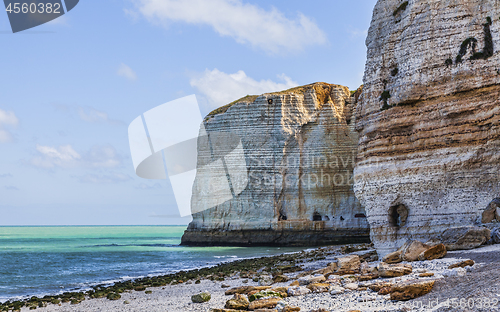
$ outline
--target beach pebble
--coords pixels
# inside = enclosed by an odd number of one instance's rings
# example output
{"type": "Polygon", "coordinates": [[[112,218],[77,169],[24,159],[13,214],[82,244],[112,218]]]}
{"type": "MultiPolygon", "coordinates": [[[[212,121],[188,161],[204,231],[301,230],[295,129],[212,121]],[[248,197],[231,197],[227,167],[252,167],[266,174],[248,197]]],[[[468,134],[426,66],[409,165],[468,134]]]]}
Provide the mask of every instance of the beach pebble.
{"type": "Polygon", "coordinates": [[[345,291],[345,289],[343,287],[339,286],[332,286],[330,290],[330,294],[333,295],[343,294],[345,291]]]}
{"type": "Polygon", "coordinates": [[[344,285],[345,290],[346,289],[353,290],[357,290],[358,288],[358,284],[356,283],[348,283],[344,285]]]}
{"type": "Polygon", "coordinates": [[[311,290],[305,287],[301,286],[296,286],[294,287],[289,287],[287,292],[289,296],[299,296],[311,293],[311,290]]]}
{"type": "Polygon", "coordinates": [[[459,267],[458,268],[448,269],[443,270],[442,275],[446,277],[458,277],[465,276],[467,272],[466,269],[459,267]]]}
{"type": "Polygon", "coordinates": [[[298,279],[299,285],[303,286],[306,285],[313,283],[320,283],[326,280],[325,276],[320,274],[318,274],[313,276],[311,275],[305,276],[298,279]]]}
{"type": "Polygon", "coordinates": [[[268,275],[261,275],[258,280],[259,286],[269,286],[273,284],[273,281],[272,276],[268,275]]]}

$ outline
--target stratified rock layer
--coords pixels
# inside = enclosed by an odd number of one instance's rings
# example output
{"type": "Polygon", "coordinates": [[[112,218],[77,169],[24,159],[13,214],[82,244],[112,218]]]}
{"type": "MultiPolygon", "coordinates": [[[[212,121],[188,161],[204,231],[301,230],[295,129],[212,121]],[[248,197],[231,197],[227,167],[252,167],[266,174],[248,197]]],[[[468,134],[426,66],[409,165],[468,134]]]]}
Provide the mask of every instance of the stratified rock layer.
{"type": "MultiPolygon", "coordinates": [[[[208,187],[203,171],[198,171],[195,184],[192,202],[193,211],[202,211],[193,214],[193,220],[184,234],[181,244],[192,245],[276,245],[297,246],[360,242],[369,241],[369,229],[364,210],[354,195],[352,184],[352,173],[356,155],[358,136],[354,129],[353,112],[355,97],[351,97],[348,88],[324,83],[317,83],[281,92],[259,96],[252,102],[239,102],[223,109],[221,113],[209,115],[203,124],[209,136],[218,133],[230,133],[240,138],[245,154],[246,167],[238,170],[247,170],[249,181],[243,191],[224,203],[213,207],[206,206],[214,200],[215,194],[201,190],[208,187]]],[[[206,156],[199,150],[199,159],[206,156]]],[[[231,160],[226,157],[226,163],[230,166],[231,160]]]]}
{"type": "Polygon", "coordinates": [[[355,170],[355,193],[365,207],[371,230],[371,238],[380,254],[384,255],[395,250],[409,239],[424,241],[438,237],[446,228],[480,224],[483,212],[491,201],[500,196],[500,66],[500,2],[493,0],[472,1],[409,0],[406,6],[399,0],[380,0],[376,5],[367,39],[368,55],[364,79],[363,99],[357,106],[356,128],[360,135],[357,164],[355,170]]]}

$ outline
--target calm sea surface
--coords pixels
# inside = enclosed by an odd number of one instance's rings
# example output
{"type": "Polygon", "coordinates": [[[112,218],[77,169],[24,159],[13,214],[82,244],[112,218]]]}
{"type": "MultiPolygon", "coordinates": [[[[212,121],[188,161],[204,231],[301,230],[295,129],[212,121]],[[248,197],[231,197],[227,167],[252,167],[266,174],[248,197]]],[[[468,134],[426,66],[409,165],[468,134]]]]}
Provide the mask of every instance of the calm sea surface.
{"type": "Polygon", "coordinates": [[[39,296],[83,289],[99,284],[151,275],[159,275],[176,271],[201,267],[241,258],[247,258],[300,250],[299,248],[250,248],[228,247],[183,247],[179,246],[185,226],[69,226],[67,227],[0,227],[0,302],[10,299],[35,295],[39,296]]]}

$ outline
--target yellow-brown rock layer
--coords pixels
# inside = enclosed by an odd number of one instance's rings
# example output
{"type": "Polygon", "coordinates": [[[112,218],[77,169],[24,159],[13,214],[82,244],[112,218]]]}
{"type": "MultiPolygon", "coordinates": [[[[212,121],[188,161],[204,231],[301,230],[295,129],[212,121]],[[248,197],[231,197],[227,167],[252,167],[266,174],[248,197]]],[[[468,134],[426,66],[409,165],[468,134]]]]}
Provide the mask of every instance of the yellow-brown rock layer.
{"type": "Polygon", "coordinates": [[[385,0],[377,2],[367,40],[368,56],[365,72],[363,93],[356,109],[356,128],[360,134],[354,186],[357,197],[365,207],[371,229],[371,238],[380,254],[384,255],[396,249],[409,239],[424,241],[438,237],[446,228],[481,224],[482,214],[492,200],[500,196],[500,2],[493,0],[451,1],[425,0],[410,0],[403,10],[401,0],[385,0]]]}

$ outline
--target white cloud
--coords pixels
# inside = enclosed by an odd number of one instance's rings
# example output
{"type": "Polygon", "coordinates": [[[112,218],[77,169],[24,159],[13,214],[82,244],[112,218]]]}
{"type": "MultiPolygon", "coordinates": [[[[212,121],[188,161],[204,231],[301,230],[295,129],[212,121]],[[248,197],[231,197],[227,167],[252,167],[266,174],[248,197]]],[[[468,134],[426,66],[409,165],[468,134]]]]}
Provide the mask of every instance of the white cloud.
{"type": "Polygon", "coordinates": [[[119,166],[121,163],[121,157],[113,147],[109,145],[104,146],[93,146],[89,151],[84,154],[82,158],[83,162],[86,167],[97,168],[110,168],[119,166]]]}
{"type": "Polygon", "coordinates": [[[97,110],[91,107],[84,108],[82,107],[78,107],[78,113],[80,117],[83,121],[89,122],[92,123],[105,122],[109,121],[107,113],[97,110]]]}
{"type": "Polygon", "coordinates": [[[38,155],[32,158],[31,164],[35,166],[48,169],[57,167],[62,168],[72,168],[76,167],[91,168],[111,168],[119,166],[121,163],[121,158],[113,147],[108,145],[104,146],[95,146],[83,154],[83,156],[73,149],[72,145],[67,145],[56,147],[37,145],[36,148],[38,155]]]}
{"type": "Polygon", "coordinates": [[[11,142],[13,138],[12,137],[12,133],[6,129],[6,126],[10,126],[14,127],[18,125],[19,121],[14,112],[10,111],[8,112],[1,109],[0,110],[0,143],[4,143],[11,142]]]}
{"type": "Polygon", "coordinates": [[[128,175],[119,173],[112,173],[108,174],[101,175],[95,174],[89,174],[82,176],[78,178],[81,183],[102,184],[109,184],[116,183],[125,182],[131,179],[132,178],[128,175]]]}
{"type": "MultiPolygon", "coordinates": [[[[289,19],[275,7],[267,11],[254,4],[244,3],[240,0],[134,0],[138,11],[151,22],[167,26],[169,22],[181,22],[198,25],[207,25],[213,28],[219,35],[232,38],[242,44],[247,44],[272,54],[283,52],[302,50],[305,46],[323,44],[327,41],[324,32],[309,18],[301,13],[294,19],[289,19]]],[[[130,16],[130,10],[126,10],[130,16]]]]}
{"type": "Polygon", "coordinates": [[[127,80],[135,81],[137,78],[136,74],[130,67],[125,64],[121,63],[117,71],[117,75],[129,79],[127,80]]]}
{"type": "Polygon", "coordinates": [[[77,165],[81,158],[81,156],[73,149],[71,145],[67,145],[61,146],[57,148],[48,146],[37,145],[36,148],[40,155],[32,159],[32,164],[38,167],[47,168],[62,167],[64,168],[73,167],[77,165]]]}
{"type": "Polygon", "coordinates": [[[211,108],[216,108],[229,103],[244,96],[251,94],[257,95],[268,92],[279,91],[291,88],[299,85],[284,74],[278,76],[283,82],[281,83],[270,80],[265,80],[257,81],[252,78],[247,76],[244,71],[241,70],[233,74],[228,74],[215,69],[211,71],[207,69],[203,74],[190,80],[190,84],[194,87],[203,95],[207,98],[211,108]]]}

